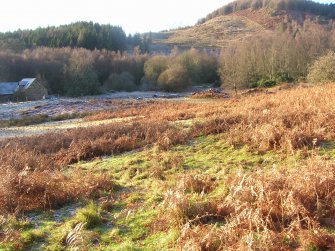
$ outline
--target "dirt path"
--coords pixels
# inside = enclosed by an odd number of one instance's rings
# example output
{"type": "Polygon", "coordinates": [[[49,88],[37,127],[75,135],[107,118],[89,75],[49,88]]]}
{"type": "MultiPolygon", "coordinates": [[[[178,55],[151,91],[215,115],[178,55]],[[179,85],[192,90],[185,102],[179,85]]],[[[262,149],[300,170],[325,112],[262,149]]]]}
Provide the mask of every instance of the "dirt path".
{"type": "Polygon", "coordinates": [[[18,137],[38,135],[49,133],[58,132],[74,128],[83,128],[90,127],[117,122],[121,121],[134,119],[136,117],[131,117],[127,118],[121,118],[112,119],[97,121],[85,121],[82,119],[74,119],[62,121],[54,122],[49,122],[41,124],[21,127],[0,128],[0,140],[3,139],[18,137]]]}

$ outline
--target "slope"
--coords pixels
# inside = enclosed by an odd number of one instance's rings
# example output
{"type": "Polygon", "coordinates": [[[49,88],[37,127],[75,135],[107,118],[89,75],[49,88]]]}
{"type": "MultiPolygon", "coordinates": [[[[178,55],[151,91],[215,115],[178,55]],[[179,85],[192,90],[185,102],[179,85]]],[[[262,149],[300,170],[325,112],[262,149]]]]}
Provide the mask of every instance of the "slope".
{"type": "MultiPolygon", "coordinates": [[[[277,30],[294,32],[298,29],[309,29],[311,26],[330,31],[334,30],[334,24],[331,13],[334,8],[333,5],[321,5],[323,12],[312,8],[316,8],[320,5],[313,2],[316,6],[310,4],[311,1],[299,1],[302,5],[292,7],[288,7],[279,5],[282,1],[270,1],[266,4],[260,5],[260,8],[251,7],[251,1],[246,0],[242,1],[236,1],[210,14],[205,18],[199,21],[196,25],[189,27],[163,32],[153,34],[153,45],[163,45],[191,47],[223,47],[229,43],[237,40],[246,39],[252,36],[271,33],[277,30]],[[311,6],[310,9],[305,9],[304,4],[311,6]],[[242,2],[248,4],[238,7],[242,2]],[[229,8],[229,12],[226,8],[234,5],[234,8],[229,8]]],[[[289,0],[288,3],[293,2],[289,0]]]]}

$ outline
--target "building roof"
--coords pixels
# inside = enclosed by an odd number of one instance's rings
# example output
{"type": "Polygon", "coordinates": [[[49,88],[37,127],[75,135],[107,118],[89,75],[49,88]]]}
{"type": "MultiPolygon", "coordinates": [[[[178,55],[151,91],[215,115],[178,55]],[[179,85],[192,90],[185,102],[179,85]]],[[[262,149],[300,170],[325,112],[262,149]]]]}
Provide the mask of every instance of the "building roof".
{"type": "Polygon", "coordinates": [[[0,83],[0,95],[13,95],[16,91],[18,88],[18,83],[16,82],[7,82],[3,83],[0,83]]]}
{"type": "Polygon", "coordinates": [[[35,78],[26,78],[22,79],[19,83],[19,86],[24,89],[30,88],[28,87],[37,79],[35,78]]]}
{"type": "Polygon", "coordinates": [[[37,79],[35,78],[25,78],[18,82],[7,82],[1,83],[0,81],[0,95],[13,95],[16,91],[20,90],[24,90],[28,89],[31,84],[37,79]]]}

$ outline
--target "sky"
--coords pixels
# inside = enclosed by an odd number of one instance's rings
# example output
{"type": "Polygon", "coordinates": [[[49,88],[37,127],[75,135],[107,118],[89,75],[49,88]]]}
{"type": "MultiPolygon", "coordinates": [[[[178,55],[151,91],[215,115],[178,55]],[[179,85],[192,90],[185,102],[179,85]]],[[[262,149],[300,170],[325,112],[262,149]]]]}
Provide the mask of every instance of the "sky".
{"type": "MultiPolygon", "coordinates": [[[[126,33],[157,31],[191,25],[195,24],[198,20],[214,10],[232,1],[230,0],[96,0],[92,1],[84,0],[5,0],[1,3],[0,16],[0,32],[11,31],[19,29],[34,29],[38,27],[44,27],[72,23],[78,21],[90,21],[97,22],[101,24],[109,24],[122,26],[126,33]]],[[[321,0],[318,2],[329,3],[334,3],[335,0],[321,0]]]]}

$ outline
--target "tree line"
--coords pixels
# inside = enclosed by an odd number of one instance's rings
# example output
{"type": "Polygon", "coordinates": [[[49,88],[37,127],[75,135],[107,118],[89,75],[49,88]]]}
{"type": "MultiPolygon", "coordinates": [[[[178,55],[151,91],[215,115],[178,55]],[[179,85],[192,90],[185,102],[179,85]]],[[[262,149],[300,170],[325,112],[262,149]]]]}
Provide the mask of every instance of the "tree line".
{"type": "Polygon", "coordinates": [[[261,85],[268,85],[275,84],[279,82],[291,82],[306,81],[310,70],[310,66],[320,57],[335,49],[335,38],[334,34],[318,27],[311,27],[307,30],[301,29],[293,34],[287,31],[278,31],[273,33],[255,37],[232,44],[223,49],[221,53],[219,70],[222,82],[225,86],[254,87],[261,85]]]}
{"type": "Polygon", "coordinates": [[[303,26],[297,23],[291,25],[290,29],[278,30],[273,32],[246,38],[239,41],[234,41],[222,48],[219,56],[212,55],[205,52],[193,49],[183,52],[174,49],[170,55],[159,55],[149,56],[143,66],[143,76],[141,80],[141,86],[150,89],[157,89],[169,91],[181,91],[195,85],[211,84],[213,86],[222,86],[226,88],[231,88],[235,87],[242,88],[269,87],[285,82],[320,82],[335,81],[335,73],[334,69],[335,61],[335,34],[312,23],[307,23],[303,26]]]}
{"type": "Polygon", "coordinates": [[[17,81],[24,77],[32,77],[37,76],[44,79],[50,94],[55,94],[71,96],[80,96],[97,94],[107,91],[159,90],[170,91],[183,91],[195,85],[211,84],[228,88],[236,87],[241,88],[268,87],[283,82],[296,82],[305,81],[320,82],[335,81],[335,73],[334,69],[335,61],[335,34],[312,24],[308,27],[297,26],[292,28],[293,32],[286,30],[246,38],[245,40],[235,41],[223,48],[219,56],[194,49],[186,51],[180,51],[176,48],[168,55],[151,55],[147,53],[142,53],[138,46],[132,53],[122,52],[115,52],[104,49],[89,50],[82,48],[56,48],[40,47],[19,52],[0,50],[0,81],[17,81]]]}
{"type": "Polygon", "coordinates": [[[169,55],[154,55],[144,54],[138,49],[132,54],[118,52],[118,53],[105,50],[89,50],[81,48],[54,48],[41,47],[17,53],[19,52],[0,51],[0,81],[16,81],[24,77],[30,77],[37,76],[44,79],[50,94],[55,94],[71,96],[80,96],[97,94],[108,91],[158,90],[173,91],[180,91],[196,84],[217,82],[219,79],[217,71],[218,69],[218,62],[217,58],[208,55],[204,52],[200,52],[194,49],[184,52],[175,51],[169,55]]]}
{"type": "Polygon", "coordinates": [[[226,5],[214,11],[198,21],[198,23],[203,23],[209,20],[219,16],[226,15],[239,11],[249,9],[255,10],[263,8],[268,8],[276,10],[299,11],[309,13],[314,15],[321,16],[328,18],[333,19],[335,18],[335,4],[327,4],[319,3],[309,0],[237,0],[226,5]]]}
{"type": "Polygon", "coordinates": [[[97,94],[103,92],[103,85],[108,79],[111,74],[120,74],[124,72],[129,72],[133,77],[133,84],[138,86],[143,76],[144,63],[148,59],[148,55],[138,53],[132,54],[111,52],[106,50],[89,50],[81,48],[53,48],[42,47],[25,51],[19,53],[6,51],[0,52],[0,81],[16,81],[24,77],[30,77],[37,76],[44,79],[51,94],[55,94],[71,96],[80,96],[97,94]]]}
{"type": "Polygon", "coordinates": [[[0,33],[0,49],[6,50],[19,51],[39,47],[61,48],[65,47],[78,48],[83,48],[91,50],[97,49],[99,50],[104,49],[112,51],[118,51],[122,52],[128,50],[138,47],[144,52],[148,52],[150,41],[150,34],[141,36],[140,34],[130,35],[127,36],[122,28],[118,26],[106,25],[90,22],[79,22],[71,24],[54,27],[39,28],[34,30],[19,30],[12,32],[0,33]]]}

